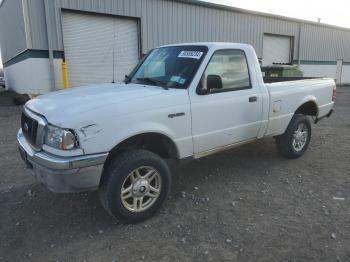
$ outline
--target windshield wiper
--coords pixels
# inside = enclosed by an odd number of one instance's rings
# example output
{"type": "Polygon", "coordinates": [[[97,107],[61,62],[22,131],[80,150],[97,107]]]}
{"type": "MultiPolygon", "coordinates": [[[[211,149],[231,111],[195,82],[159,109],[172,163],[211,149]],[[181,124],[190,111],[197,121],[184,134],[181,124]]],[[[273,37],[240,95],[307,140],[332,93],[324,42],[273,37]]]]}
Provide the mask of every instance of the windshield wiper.
{"type": "Polygon", "coordinates": [[[146,77],[144,78],[137,78],[138,81],[145,81],[154,85],[159,86],[166,90],[168,90],[168,88],[164,86],[166,84],[163,82],[152,78],[146,77]]]}
{"type": "Polygon", "coordinates": [[[131,80],[131,78],[127,75],[125,75],[124,82],[125,84],[129,84],[131,80]]]}

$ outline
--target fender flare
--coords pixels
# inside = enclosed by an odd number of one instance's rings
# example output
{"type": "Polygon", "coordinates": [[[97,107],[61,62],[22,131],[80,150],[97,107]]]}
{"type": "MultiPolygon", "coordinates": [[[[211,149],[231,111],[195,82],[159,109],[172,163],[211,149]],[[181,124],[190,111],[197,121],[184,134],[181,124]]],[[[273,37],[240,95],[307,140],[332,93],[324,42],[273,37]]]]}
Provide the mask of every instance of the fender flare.
{"type": "Polygon", "coordinates": [[[318,101],[316,97],[312,95],[307,95],[309,96],[303,97],[303,98],[299,104],[298,105],[295,111],[293,112],[295,112],[301,107],[305,104],[311,102],[315,104],[317,112],[316,115],[316,117],[318,117],[319,111],[318,101]]]}

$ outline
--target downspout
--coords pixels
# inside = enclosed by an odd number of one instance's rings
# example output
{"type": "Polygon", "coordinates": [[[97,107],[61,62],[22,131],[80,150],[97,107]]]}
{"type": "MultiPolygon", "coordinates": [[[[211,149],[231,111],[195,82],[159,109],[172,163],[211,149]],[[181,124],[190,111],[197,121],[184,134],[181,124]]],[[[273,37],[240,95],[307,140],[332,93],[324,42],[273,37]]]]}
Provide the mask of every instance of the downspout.
{"type": "Polygon", "coordinates": [[[298,38],[298,60],[297,58],[298,62],[298,66],[300,66],[300,60],[301,44],[301,32],[303,23],[299,23],[298,38]]]}
{"type": "Polygon", "coordinates": [[[55,89],[55,81],[54,62],[53,47],[51,30],[50,26],[49,3],[50,0],[44,0],[45,16],[45,20],[47,35],[47,40],[49,56],[50,77],[51,85],[51,91],[54,91],[55,89]]]}

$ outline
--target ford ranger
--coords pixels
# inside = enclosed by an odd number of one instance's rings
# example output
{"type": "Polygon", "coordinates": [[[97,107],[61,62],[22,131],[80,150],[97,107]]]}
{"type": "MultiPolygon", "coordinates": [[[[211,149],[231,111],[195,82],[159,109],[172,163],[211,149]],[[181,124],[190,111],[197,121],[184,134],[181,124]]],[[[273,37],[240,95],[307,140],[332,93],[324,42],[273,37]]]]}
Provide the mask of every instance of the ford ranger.
{"type": "Polygon", "coordinates": [[[171,177],[168,165],[171,160],[196,159],[265,137],[275,137],[278,151],[287,158],[296,158],[302,156],[309,144],[311,136],[311,119],[315,122],[330,115],[333,111],[336,87],[333,79],[313,79],[268,83],[264,83],[258,60],[254,50],[250,45],[233,43],[193,43],[163,46],[150,51],[122,83],[99,84],[55,92],[32,99],[25,104],[17,137],[22,158],[31,169],[35,178],[54,192],[73,192],[91,190],[99,190],[102,204],[111,215],[123,221],[134,223],[148,218],[158,210],[168,195],[171,185],[171,177]]]}

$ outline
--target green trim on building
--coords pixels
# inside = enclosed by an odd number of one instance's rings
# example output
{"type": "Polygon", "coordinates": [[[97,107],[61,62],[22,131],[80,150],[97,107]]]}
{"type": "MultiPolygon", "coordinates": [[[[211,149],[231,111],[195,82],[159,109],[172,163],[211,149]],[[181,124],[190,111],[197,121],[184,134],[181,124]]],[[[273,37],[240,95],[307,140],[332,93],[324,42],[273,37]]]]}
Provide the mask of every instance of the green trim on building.
{"type": "MultiPolygon", "coordinates": [[[[38,50],[28,49],[10,60],[4,63],[3,66],[4,68],[25,60],[31,58],[49,58],[49,52],[46,50],[38,50]]],[[[59,59],[64,57],[64,52],[62,51],[55,51],[54,50],[53,55],[55,59],[59,59]]]]}
{"type": "MultiPolygon", "coordinates": [[[[314,61],[300,60],[300,64],[311,65],[336,65],[337,63],[337,61],[314,61]]],[[[347,62],[343,61],[343,65],[350,65],[350,62],[347,62]]],[[[296,60],[293,61],[294,64],[298,64],[298,61],[296,60]]]]}
{"type": "MultiPolygon", "coordinates": [[[[300,60],[300,64],[309,65],[335,65],[338,63],[335,61],[312,61],[304,60],[300,60]]],[[[296,60],[292,62],[295,64],[298,64],[298,61],[296,60]]]]}

